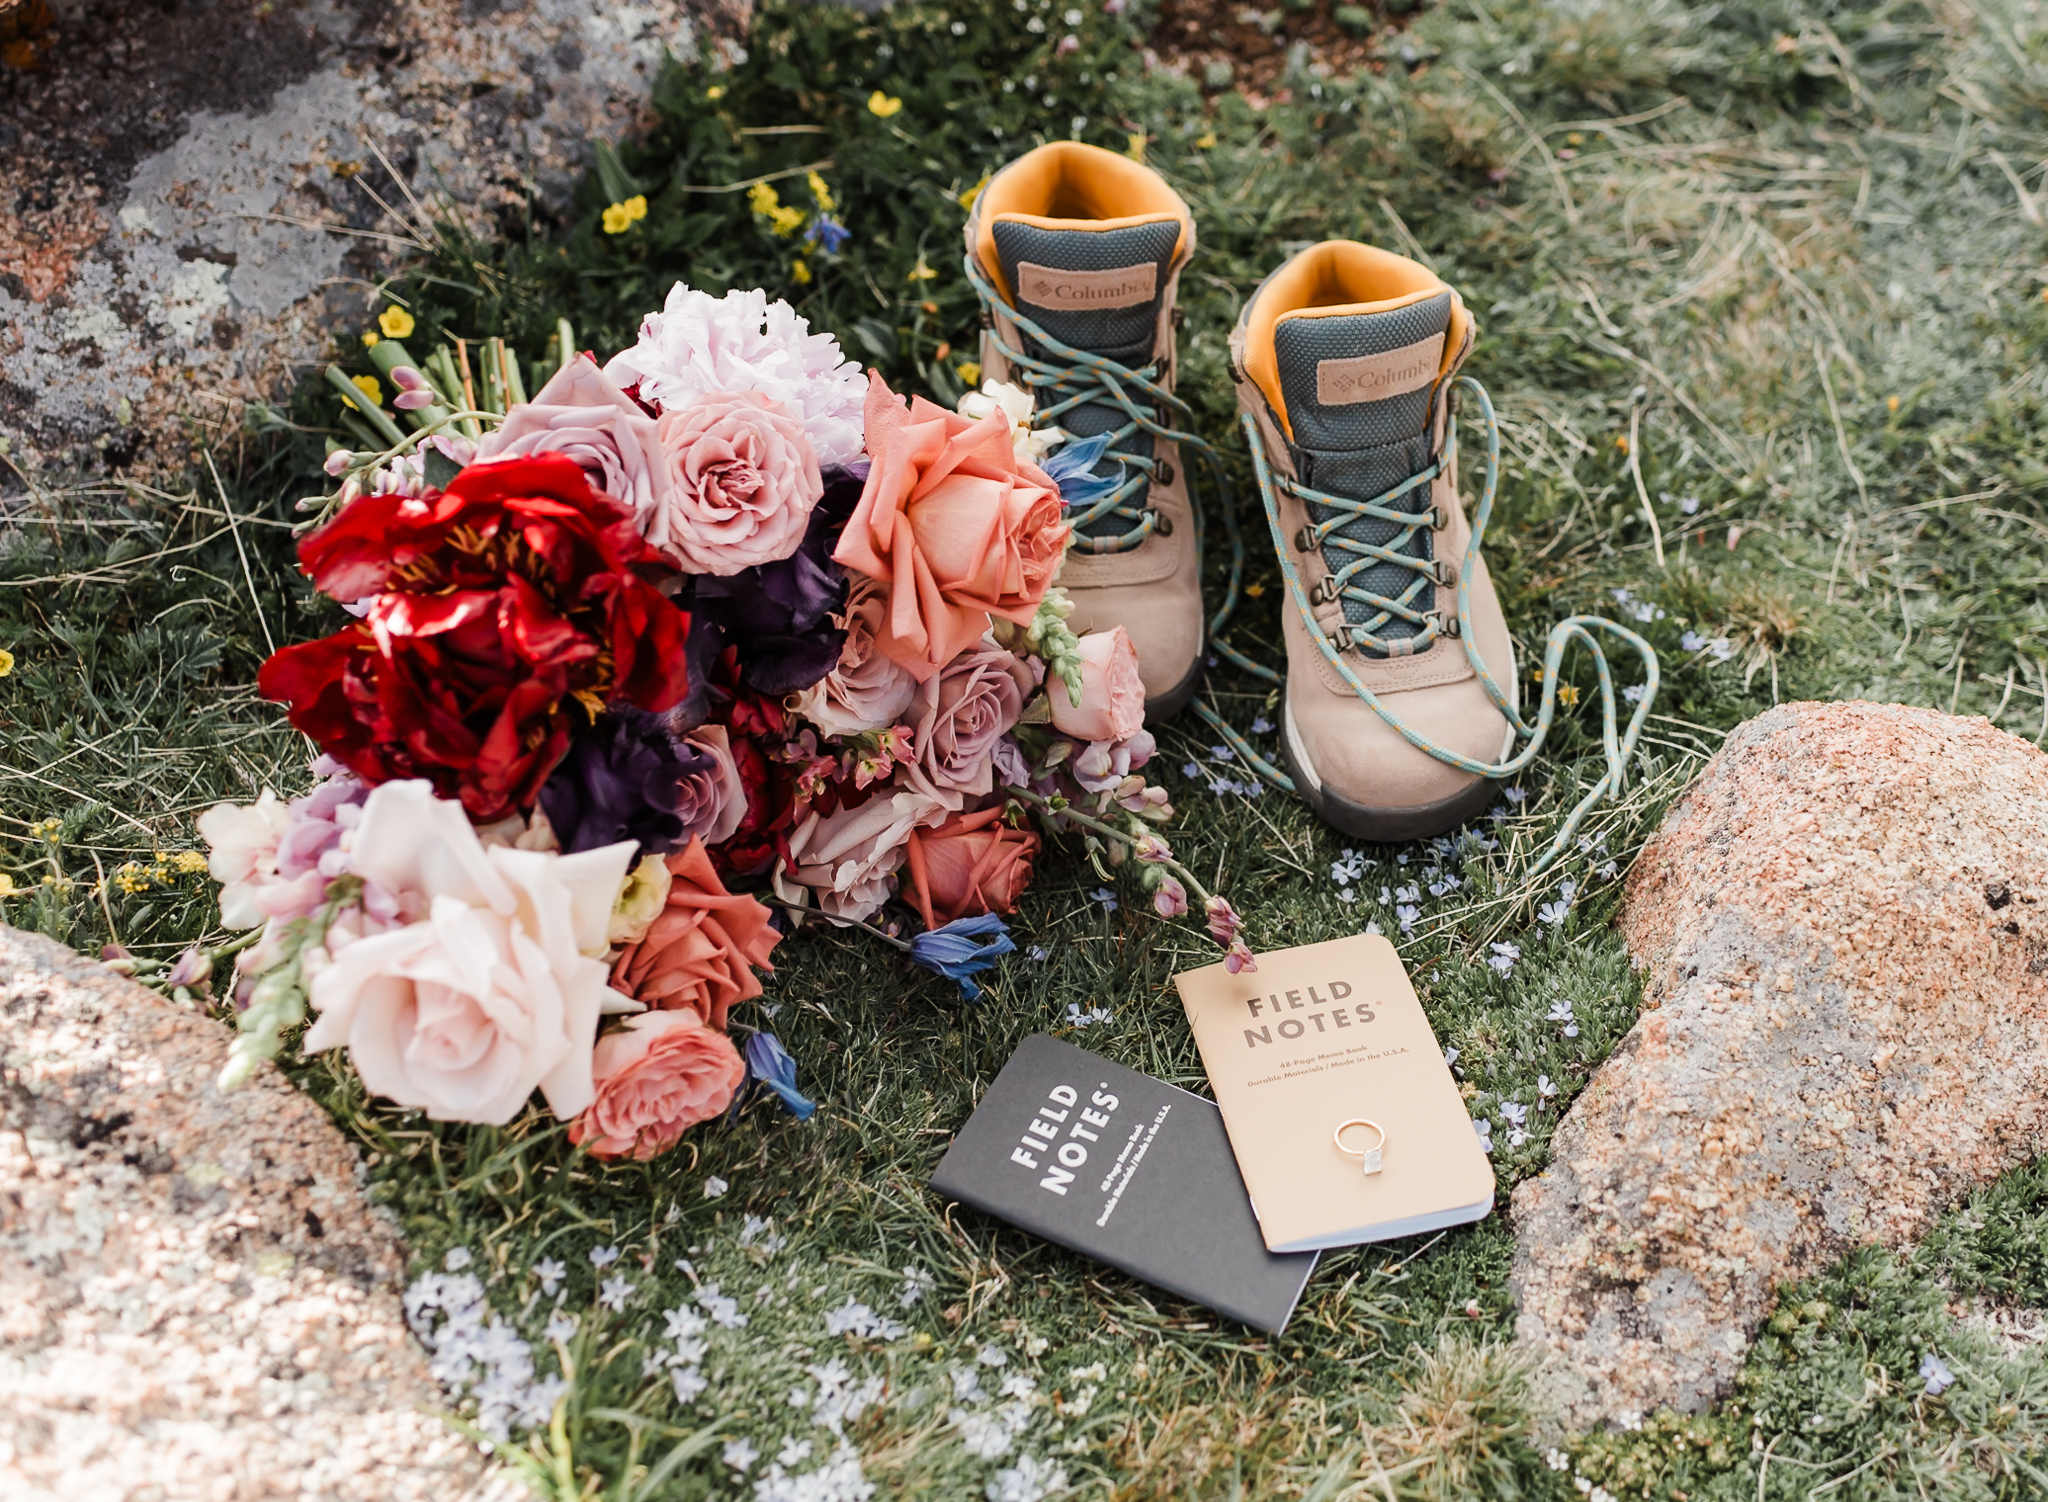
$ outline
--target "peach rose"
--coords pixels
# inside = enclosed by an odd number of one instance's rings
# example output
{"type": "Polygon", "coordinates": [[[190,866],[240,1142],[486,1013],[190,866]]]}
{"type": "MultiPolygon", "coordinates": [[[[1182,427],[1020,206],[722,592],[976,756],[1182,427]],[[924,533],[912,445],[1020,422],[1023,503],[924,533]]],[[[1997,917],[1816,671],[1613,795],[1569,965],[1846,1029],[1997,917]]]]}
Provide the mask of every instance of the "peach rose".
{"type": "Polygon", "coordinates": [[[906,860],[910,897],[929,929],[966,916],[1012,913],[1031,878],[1040,843],[1036,833],[1002,823],[1002,808],[988,808],[972,814],[958,815],[934,829],[913,831],[908,838],[906,860]]]}
{"type": "Polygon", "coordinates": [[[658,487],[656,509],[641,521],[646,539],[688,573],[724,576],[790,556],[802,541],[811,512],[822,495],[823,481],[817,458],[800,422],[784,406],[759,392],[708,394],[681,408],[664,412],[658,423],[665,485],[658,487]]]}
{"type": "Polygon", "coordinates": [[[887,588],[863,574],[855,573],[849,579],[849,591],[843,614],[834,615],[833,622],[847,633],[838,663],[824,679],[787,699],[786,706],[830,735],[853,735],[891,725],[910,705],[919,683],[903,666],[880,651],[876,642],[888,604],[887,588]]]}
{"type": "Polygon", "coordinates": [[[621,951],[612,968],[612,986],[654,1009],[692,1008],[713,1027],[723,1030],[733,1003],[763,994],[754,966],[772,973],[770,953],[780,936],[771,925],[769,910],[750,896],[729,894],[720,882],[701,839],[693,837],[685,848],[666,857],[672,881],[664,909],[650,924],[644,938],[621,951]]]}
{"type": "Polygon", "coordinates": [[[880,649],[923,682],[983,636],[991,614],[1028,625],[1063,559],[1067,536],[1056,483],[1036,466],[1018,459],[1011,446],[1007,419],[997,411],[976,422],[915,397],[906,413],[901,399],[874,373],[865,410],[865,431],[871,466],[863,493],[833,555],[835,560],[885,584],[889,605],[876,638],[880,649]]]}
{"type": "Polygon", "coordinates": [[[1080,638],[1082,693],[1078,706],[1071,701],[1067,684],[1055,675],[1049,676],[1046,687],[1052,722],[1064,734],[1082,741],[1123,741],[1143,728],[1145,694],[1136,653],[1122,625],[1107,632],[1092,632],[1080,638]]]}
{"type": "Polygon", "coordinates": [[[605,1159],[629,1156],[636,1161],[646,1161],[672,1148],[687,1128],[722,1114],[745,1079],[745,1064],[727,1035],[708,1026],[692,1008],[684,1007],[650,1012],[627,1018],[623,1028],[600,1037],[594,1051],[595,1101],[569,1125],[571,1144],[588,1144],[591,1155],[605,1159]]]}

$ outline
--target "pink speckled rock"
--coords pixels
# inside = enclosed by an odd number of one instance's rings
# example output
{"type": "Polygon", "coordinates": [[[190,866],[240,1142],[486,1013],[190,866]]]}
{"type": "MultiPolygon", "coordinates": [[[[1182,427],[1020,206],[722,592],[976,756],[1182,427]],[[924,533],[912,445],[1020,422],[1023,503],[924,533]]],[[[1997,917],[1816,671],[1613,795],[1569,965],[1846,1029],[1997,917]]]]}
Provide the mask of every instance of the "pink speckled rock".
{"type": "Polygon", "coordinates": [[[2048,754],[1986,723],[1893,704],[1782,705],[1737,729],[1645,850],[1630,883],[1621,923],[1645,982],[1644,1015],[1559,1124],[1549,1170],[1515,1190],[1517,1340],[1541,1361],[1541,1385],[1558,1420],[1576,1429],[1662,1406],[1696,1411],[1727,1391],[1780,1283],[1815,1272],[1858,1244],[1907,1245],[1964,1193],[2040,1153],[2048,1120],[2048,754]]]}
{"type": "Polygon", "coordinates": [[[459,1502],[526,1495],[435,1416],[443,1400],[406,1328],[397,1293],[406,1260],[399,1240],[361,1192],[357,1153],[316,1105],[267,1068],[239,1092],[222,1097],[212,1084],[228,1047],[224,1029],[43,938],[0,927],[0,1496],[11,1502],[269,1502],[459,1502]]]}

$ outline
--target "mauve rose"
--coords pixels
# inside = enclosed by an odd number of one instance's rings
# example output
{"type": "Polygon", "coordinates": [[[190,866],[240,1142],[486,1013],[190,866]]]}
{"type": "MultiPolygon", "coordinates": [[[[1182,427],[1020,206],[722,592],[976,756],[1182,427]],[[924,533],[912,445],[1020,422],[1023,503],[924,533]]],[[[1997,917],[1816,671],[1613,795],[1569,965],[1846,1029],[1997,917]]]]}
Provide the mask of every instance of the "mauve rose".
{"type": "Polygon", "coordinates": [[[802,542],[810,515],[824,491],[818,460],[800,422],[784,406],[757,392],[709,394],[680,409],[665,412],[657,422],[663,456],[663,490],[643,532],[649,542],[689,573],[723,575],[790,556],[802,542]]]}
{"type": "Polygon", "coordinates": [[[666,474],[656,421],[620,389],[585,353],[552,376],[532,401],[512,406],[499,429],[486,435],[476,447],[476,463],[552,451],[562,453],[582,467],[593,486],[629,506],[643,532],[659,501],[666,474]]]}
{"type": "Polygon", "coordinates": [[[626,1019],[623,1029],[599,1038],[592,1057],[597,1099],[569,1126],[569,1142],[588,1145],[592,1156],[608,1159],[628,1156],[644,1162],[673,1147],[687,1128],[720,1115],[745,1079],[745,1064],[727,1035],[708,1026],[693,1009],[685,1008],[648,1012],[626,1019]]]}
{"type": "Polygon", "coordinates": [[[696,839],[666,859],[672,880],[664,910],[654,918],[642,940],[623,949],[613,966],[612,985],[653,1009],[692,1008],[715,1028],[724,1029],[732,1004],[763,994],[753,967],[771,971],[770,953],[780,937],[771,925],[769,909],[750,896],[729,894],[721,883],[700,840],[696,839]]]}
{"type": "Polygon", "coordinates": [[[786,701],[788,708],[830,735],[853,735],[892,724],[909,708],[919,682],[906,668],[880,651],[875,640],[887,607],[888,593],[883,585],[861,573],[853,575],[843,615],[833,617],[846,634],[837,664],[822,680],[786,701]]]}
{"type": "Polygon", "coordinates": [[[961,654],[933,678],[921,684],[904,721],[914,731],[916,759],[906,771],[910,783],[955,811],[963,806],[965,794],[986,795],[994,786],[994,758],[998,743],[1017,723],[1025,695],[1031,688],[1031,675],[1015,655],[985,638],[981,646],[961,654]]]}
{"type": "Polygon", "coordinates": [[[696,836],[707,846],[720,845],[734,834],[747,813],[747,799],[729,742],[728,728],[720,724],[705,724],[688,733],[676,746],[685,766],[677,790],[676,814],[682,822],[684,837],[696,836]]]}
{"type": "Polygon", "coordinates": [[[886,903],[893,890],[892,879],[904,862],[906,842],[911,829],[940,822],[948,811],[942,803],[915,788],[886,788],[860,805],[825,816],[811,812],[789,836],[787,866],[777,869],[777,887],[796,897],[787,884],[809,889],[826,915],[857,921],[869,918],[886,903]]]}
{"type": "Polygon", "coordinates": [[[876,637],[882,650],[925,681],[985,633],[990,614],[1028,625],[1063,559],[1067,536],[1056,483],[1040,469],[1017,458],[1011,446],[1009,424],[999,411],[976,423],[917,397],[908,407],[874,374],[865,410],[865,436],[872,463],[863,495],[832,556],[888,586],[889,606],[876,637]]]}
{"type": "Polygon", "coordinates": [[[1004,824],[1002,808],[988,808],[972,814],[958,815],[933,829],[912,831],[905,846],[909,894],[929,930],[965,916],[1012,913],[1031,878],[1040,843],[1036,833],[1004,824]]]}
{"type": "Polygon", "coordinates": [[[1049,677],[1046,688],[1053,725],[1064,734],[1083,741],[1124,741],[1142,729],[1145,695],[1137,655],[1122,625],[1107,632],[1092,632],[1080,638],[1079,653],[1082,664],[1082,693],[1079,705],[1071,702],[1067,685],[1056,676],[1049,677]]]}
{"type": "Polygon", "coordinates": [[[1088,792],[1101,792],[1115,788],[1129,775],[1147,764],[1156,751],[1156,742],[1150,732],[1142,729],[1123,742],[1093,741],[1080,753],[1072,757],[1069,764],[1076,781],[1088,792]]]}

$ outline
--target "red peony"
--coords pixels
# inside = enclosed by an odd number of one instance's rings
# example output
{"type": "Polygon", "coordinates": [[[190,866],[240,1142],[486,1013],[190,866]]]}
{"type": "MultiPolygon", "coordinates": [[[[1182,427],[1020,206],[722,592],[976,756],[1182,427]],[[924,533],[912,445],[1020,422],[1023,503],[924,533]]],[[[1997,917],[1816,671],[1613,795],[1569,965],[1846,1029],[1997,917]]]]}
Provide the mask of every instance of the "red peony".
{"type": "Polygon", "coordinates": [[[276,652],[259,673],[259,691],[290,706],[289,720],[327,752],[370,782],[421,776],[481,824],[527,807],[566,748],[574,719],[613,699],[660,712],[684,697],[687,617],[655,588],[667,568],[639,536],[624,505],[591,488],[581,467],[563,455],[543,455],[468,466],[443,493],[416,498],[393,494],[360,497],[300,546],[301,565],[322,591],[345,603],[372,600],[366,616],[333,636],[276,652]]]}

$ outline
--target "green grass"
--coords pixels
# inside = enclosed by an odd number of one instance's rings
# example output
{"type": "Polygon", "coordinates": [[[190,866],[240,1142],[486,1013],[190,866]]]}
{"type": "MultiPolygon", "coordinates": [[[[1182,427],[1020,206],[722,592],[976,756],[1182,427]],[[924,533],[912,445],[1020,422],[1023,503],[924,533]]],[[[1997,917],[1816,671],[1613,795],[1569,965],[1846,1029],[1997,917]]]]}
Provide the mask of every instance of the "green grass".
{"type": "MultiPolygon", "coordinates": [[[[1535,918],[1558,879],[1528,880],[1532,852],[1596,771],[1583,708],[1487,850],[1380,850],[1347,904],[1329,870],[1344,844],[1279,793],[1251,802],[1172,772],[1178,849],[1221,880],[1266,948],[1395,924],[1376,896],[1434,862],[1462,875],[1401,944],[1440,1035],[1457,1049],[1475,1115],[1554,1080],[1563,1092],[1521,1147],[1497,1152],[1501,1194],[1543,1166],[1555,1117],[1633,1022],[1639,996],[1612,919],[1629,858],[1726,730],[1776,699],[1874,697],[1984,714],[2031,740],[2048,727],[2041,266],[2048,38],[2033,7],[1457,0],[1386,37],[1384,75],[1294,81],[1264,109],[1143,69],[1131,23],[1089,8],[1075,53],[1056,57],[1056,11],[768,7],[730,72],[680,67],[661,85],[658,128],[566,216],[505,245],[415,224],[430,254],[394,287],[432,332],[512,333],[530,358],[563,314],[588,346],[615,348],[671,281],[770,287],[900,382],[950,394],[975,328],[958,256],[961,195],[1026,143],[1069,133],[1123,150],[1134,134],[1195,207],[1203,250],[1185,279],[1184,390],[1249,490],[1231,419],[1223,340],[1241,300],[1292,243],[1353,235],[1421,255],[1463,290],[1483,329],[1472,366],[1503,414],[1508,459],[1489,557],[1528,665],[1554,619],[1646,601],[1667,681],[1631,793],[1599,811],[1566,871],[1582,889],[1560,928],[1535,918]],[[735,194],[692,191],[821,162],[853,241],[838,258],[802,254],[735,194]],[[649,194],[649,218],[611,237],[598,214],[626,186],[649,194]],[[1730,641],[1731,661],[1680,646],[1686,631],[1730,641]],[[1523,949],[1505,977],[1483,963],[1496,938],[1523,949]],[[1667,554],[1658,567],[1627,438],[1667,554]],[[886,119],[866,108],[877,88],[904,104],[886,119]],[[1569,1001],[1579,1036],[1547,1019],[1569,1001]]],[[[331,1057],[292,1066],[372,1155],[372,1178],[429,1265],[469,1248],[498,1308],[532,1339],[552,1309],[528,1270],[547,1255],[567,1262],[575,1386],[558,1430],[526,1441],[549,1491],[623,1498],[749,1495],[719,1461],[723,1441],[745,1435],[769,1460],[789,1435],[831,1445],[788,1395],[833,1355],[884,1386],[846,1430],[880,1496],[973,1498],[1022,1452],[1060,1464],[1075,1495],[1126,1498],[1577,1497],[1532,1438],[1524,1374],[1512,1359],[1506,1216],[1436,1239],[1327,1255],[1285,1337],[1265,1340],[933,1198],[923,1179],[1017,1040],[1094,1004],[1115,1014],[1075,1040],[1182,1085],[1203,1079],[1169,976],[1211,954],[1188,930],[1091,900],[1100,879],[1070,853],[1048,860],[1016,926],[1048,959],[1010,963],[977,1006],[857,937],[806,933],[787,943],[767,1000],[823,1111],[803,1126],[760,1107],[650,1166],[596,1169],[535,1120],[501,1131],[441,1126],[372,1103],[331,1057]],[[642,1361],[694,1278],[742,1295],[749,1325],[710,1334],[710,1392],[685,1409],[642,1361]],[[974,1456],[951,1420],[954,1374],[993,1347],[1039,1397],[1010,1456],[974,1456]],[[823,1315],[853,1297],[909,1327],[892,1341],[826,1336],[823,1315]],[[623,1315],[598,1309],[589,1248],[617,1245],[637,1288],[623,1315]],[[748,1215],[773,1219],[780,1250],[741,1236],[748,1215]],[[931,1286],[899,1304],[906,1266],[931,1286]]],[[[324,629],[328,617],[289,570],[288,529],[318,435],[273,428],[185,495],[22,489],[0,575],[0,640],[19,660],[0,688],[0,829],[18,896],[6,916],[74,943],[168,953],[208,926],[205,883],[154,860],[193,843],[191,816],[215,799],[304,785],[303,746],[249,687],[266,646],[324,629]]],[[[1567,1441],[1570,1466],[1623,1499],[2022,1497],[2048,1492],[2048,1361],[1963,1313],[2048,1304],[2048,1176],[2030,1168],[1985,1191],[1910,1253],[1866,1252],[1786,1293],[1732,1397],[1710,1414],[1567,1441]],[[1914,1375],[1933,1350],[1961,1379],[1937,1400],[1914,1375]]],[[[1255,537],[1237,642],[1276,659],[1278,577],[1255,537]]],[[[1243,729],[1273,705],[1256,682],[1221,672],[1214,702],[1243,729]]],[[[1206,761],[1209,737],[1189,718],[1164,730],[1162,767],[1206,761]]],[[[332,420],[317,393],[292,407],[302,429],[332,420]]],[[[800,174],[775,180],[784,203],[812,206],[800,174]]]]}

